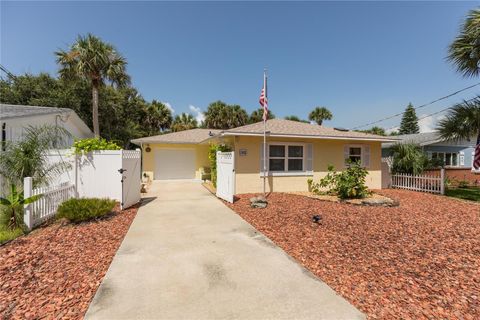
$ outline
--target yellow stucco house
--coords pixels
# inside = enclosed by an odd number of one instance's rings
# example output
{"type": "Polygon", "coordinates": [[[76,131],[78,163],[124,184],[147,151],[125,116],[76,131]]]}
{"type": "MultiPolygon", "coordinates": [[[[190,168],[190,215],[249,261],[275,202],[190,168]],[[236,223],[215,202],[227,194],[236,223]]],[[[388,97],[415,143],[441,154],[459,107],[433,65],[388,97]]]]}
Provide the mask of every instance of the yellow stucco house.
{"type": "MultiPolygon", "coordinates": [[[[271,119],[266,122],[267,138],[266,154],[267,160],[267,190],[273,192],[306,191],[308,178],[317,180],[325,176],[329,164],[334,165],[337,171],[345,168],[347,159],[358,160],[368,171],[367,182],[368,188],[381,189],[381,143],[396,141],[387,137],[293,121],[278,119],[271,119]]],[[[225,143],[230,145],[235,153],[235,194],[262,192],[263,186],[263,134],[264,126],[262,122],[252,124],[227,130],[196,129],[131,140],[142,148],[142,162],[144,174],[155,180],[186,179],[200,179],[203,168],[209,167],[208,150],[210,143],[225,143]]]]}

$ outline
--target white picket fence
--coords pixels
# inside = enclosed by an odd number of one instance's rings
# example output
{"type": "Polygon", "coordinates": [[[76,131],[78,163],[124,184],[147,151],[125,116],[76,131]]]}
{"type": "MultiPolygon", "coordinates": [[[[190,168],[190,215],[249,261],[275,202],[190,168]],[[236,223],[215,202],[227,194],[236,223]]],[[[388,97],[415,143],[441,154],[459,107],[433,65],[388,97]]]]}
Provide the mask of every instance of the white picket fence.
{"type": "Polygon", "coordinates": [[[400,174],[391,174],[391,187],[394,188],[425,192],[443,194],[445,193],[444,176],[445,178],[445,170],[442,168],[440,172],[440,176],[422,175],[400,174]]]}
{"type": "Polygon", "coordinates": [[[31,229],[54,217],[60,204],[68,199],[76,197],[75,185],[69,182],[59,183],[61,184],[46,187],[32,188],[33,180],[30,176],[24,179],[24,197],[27,198],[32,196],[41,194],[42,195],[40,199],[24,207],[24,222],[28,229],[31,229]]]}

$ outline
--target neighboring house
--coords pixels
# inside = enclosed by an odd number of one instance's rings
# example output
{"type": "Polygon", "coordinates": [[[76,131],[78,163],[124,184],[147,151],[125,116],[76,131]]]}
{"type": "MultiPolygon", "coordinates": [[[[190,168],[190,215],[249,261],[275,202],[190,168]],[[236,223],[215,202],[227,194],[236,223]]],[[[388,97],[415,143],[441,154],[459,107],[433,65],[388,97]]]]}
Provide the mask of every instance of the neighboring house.
{"type": "Polygon", "coordinates": [[[62,108],[16,105],[0,104],[0,119],[1,141],[17,141],[21,139],[24,134],[25,130],[28,126],[36,126],[49,125],[63,127],[72,135],[71,139],[78,138],[85,138],[92,137],[93,133],[89,128],[78,116],[73,110],[66,108],[62,108]]]}
{"type": "MultiPolygon", "coordinates": [[[[333,164],[338,171],[345,168],[347,159],[358,160],[368,169],[367,184],[370,188],[381,189],[381,142],[394,142],[393,138],[369,134],[280,119],[267,120],[267,160],[268,191],[284,192],[293,191],[304,191],[308,190],[307,181],[310,177],[317,180],[326,175],[328,165],[333,164]]],[[[199,179],[202,167],[209,167],[208,146],[211,142],[229,144],[235,152],[235,194],[262,192],[263,178],[263,122],[261,122],[227,130],[196,129],[131,140],[142,147],[144,173],[155,180],[170,179],[199,179]]]]}
{"type": "MultiPolygon", "coordinates": [[[[395,136],[402,141],[399,142],[404,143],[414,143],[420,145],[430,159],[441,159],[447,168],[454,168],[471,169],[473,165],[473,156],[475,145],[475,140],[467,141],[444,141],[439,138],[439,134],[436,132],[426,132],[428,133],[423,133],[395,136]]],[[[382,146],[382,156],[387,157],[391,154],[389,149],[392,145],[392,143],[384,143],[382,146]]]]}

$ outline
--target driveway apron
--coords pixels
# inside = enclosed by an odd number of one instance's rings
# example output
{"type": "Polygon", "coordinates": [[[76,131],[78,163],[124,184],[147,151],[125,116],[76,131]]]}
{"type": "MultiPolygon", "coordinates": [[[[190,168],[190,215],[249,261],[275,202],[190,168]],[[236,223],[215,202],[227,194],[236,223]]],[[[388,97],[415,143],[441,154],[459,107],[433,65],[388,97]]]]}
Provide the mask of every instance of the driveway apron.
{"type": "Polygon", "coordinates": [[[94,298],[86,315],[86,319],[364,319],[364,315],[324,283],[298,264],[282,250],[207,191],[200,183],[189,181],[155,181],[152,185],[94,298]]]}

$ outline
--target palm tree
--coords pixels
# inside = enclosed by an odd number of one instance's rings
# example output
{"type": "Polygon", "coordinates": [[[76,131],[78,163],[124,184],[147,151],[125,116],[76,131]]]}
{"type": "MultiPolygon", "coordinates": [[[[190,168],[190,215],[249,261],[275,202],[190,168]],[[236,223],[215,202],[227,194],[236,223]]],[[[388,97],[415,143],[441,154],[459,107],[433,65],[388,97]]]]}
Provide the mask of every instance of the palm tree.
{"type": "Polygon", "coordinates": [[[316,107],[309,115],[309,120],[314,121],[319,125],[322,125],[324,119],[325,120],[331,120],[333,117],[332,113],[326,108],[324,107],[316,107]]]}
{"type": "MultiPolygon", "coordinates": [[[[263,108],[259,108],[259,109],[253,111],[250,115],[249,119],[249,123],[255,123],[263,121],[263,116],[264,110],[263,108]]],[[[267,119],[274,119],[275,117],[275,115],[271,112],[270,108],[267,113],[267,119]]]]}
{"type": "Polygon", "coordinates": [[[34,186],[37,186],[46,184],[69,168],[69,164],[62,162],[51,163],[47,154],[49,150],[64,148],[69,145],[70,134],[63,128],[45,125],[40,127],[27,127],[23,139],[17,142],[9,142],[5,144],[5,151],[0,152],[0,174],[10,182],[17,185],[22,185],[24,177],[32,177],[34,182],[34,186]]]}
{"type": "Polygon", "coordinates": [[[197,127],[197,121],[191,114],[185,113],[180,114],[182,115],[177,115],[174,120],[171,128],[173,132],[175,132],[193,129],[197,127]]]}
{"type": "Polygon", "coordinates": [[[127,63],[124,57],[121,56],[112,45],[104,42],[99,38],[91,34],[84,36],[79,36],[74,44],[70,46],[68,51],[61,50],[56,52],[57,62],[60,66],[59,73],[62,78],[69,79],[79,78],[88,81],[92,87],[92,108],[93,130],[96,137],[100,137],[100,132],[98,116],[98,96],[100,87],[108,80],[112,85],[123,86],[130,83],[130,78],[126,72],[126,67],[127,63]]]}
{"type": "Polygon", "coordinates": [[[450,61],[456,66],[458,72],[462,74],[466,77],[475,77],[480,75],[480,9],[472,9],[469,13],[464,23],[461,27],[459,34],[450,46],[447,58],[450,61]]]}
{"type": "Polygon", "coordinates": [[[228,129],[233,128],[247,124],[249,119],[247,113],[241,106],[237,105],[228,105],[224,102],[220,101],[215,101],[217,102],[210,103],[205,114],[205,119],[204,123],[205,127],[213,129],[228,129]]]}
{"type": "Polygon", "coordinates": [[[148,135],[154,135],[171,127],[173,120],[172,114],[170,110],[163,103],[153,100],[152,103],[148,104],[147,108],[147,112],[146,119],[144,119],[145,123],[149,126],[149,130],[148,135]]]}
{"type": "Polygon", "coordinates": [[[419,145],[411,143],[397,143],[391,147],[390,150],[393,159],[392,168],[392,173],[407,173],[416,175],[420,174],[429,167],[429,161],[427,155],[424,153],[419,145]]]}
{"type": "Polygon", "coordinates": [[[480,140],[480,97],[454,105],[444,119],[440,120],[437,129],[442,139],[447,140],[468,140],[475,136],[480,140]]]}

